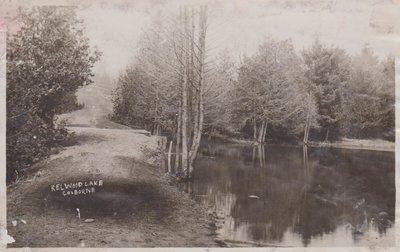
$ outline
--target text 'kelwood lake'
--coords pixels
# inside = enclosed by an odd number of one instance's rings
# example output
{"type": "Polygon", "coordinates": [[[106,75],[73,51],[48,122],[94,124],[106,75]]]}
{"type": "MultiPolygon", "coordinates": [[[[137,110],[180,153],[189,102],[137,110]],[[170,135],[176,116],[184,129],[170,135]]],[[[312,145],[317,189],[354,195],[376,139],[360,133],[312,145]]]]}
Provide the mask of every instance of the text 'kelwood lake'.
{"type": "Polygon", "coordinates": [[[76,195],[80,195],[91,194],[95,192],[95,187],[102,187],[103,185],[103,180],[92,180],[88,181],[81,181],[75,182],[59,183],[50,185],[51,192],[61,192],[62,196],[76,195]]]}

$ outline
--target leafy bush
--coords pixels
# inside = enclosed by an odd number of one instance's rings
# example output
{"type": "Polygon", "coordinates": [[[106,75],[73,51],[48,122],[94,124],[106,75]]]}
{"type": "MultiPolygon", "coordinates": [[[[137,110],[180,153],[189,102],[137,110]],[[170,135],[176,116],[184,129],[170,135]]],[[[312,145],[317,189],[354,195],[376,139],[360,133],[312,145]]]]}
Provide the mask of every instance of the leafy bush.
{"type": "Polygon", "coordinates": [[[21,27],[15,34],[9,34],[7,42],[7,166],[7,182],[11,180],[19,173],[34,163],[50,154],[50,149],[58,143],[61,136],[65,137],[68,133],[64,127],[56,128],[54,124],[55,113],[60,113],[64,109],[76,108],[76,101],[75,92],[80,87],[92,83],[92,65],[99,59],[100,54],[97,50],[91,51],[88,39],[84,36],[82,22],[76,18],[73,8],[65,7],[36,7],[29,11],[20,11],[19,16],[21,27]]]}

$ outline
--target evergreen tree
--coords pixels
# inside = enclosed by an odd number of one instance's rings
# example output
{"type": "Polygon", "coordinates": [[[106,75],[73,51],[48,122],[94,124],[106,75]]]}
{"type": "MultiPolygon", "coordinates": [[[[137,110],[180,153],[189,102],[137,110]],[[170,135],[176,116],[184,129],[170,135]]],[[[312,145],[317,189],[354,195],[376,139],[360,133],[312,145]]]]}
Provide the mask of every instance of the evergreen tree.
{"type": "Polygon", "coordinates": [[[341,95],[343,86],[345,85],[349,78],[349,60],[344,50],[324,47],[317,40],[310,49],[303,51],[302,55],[306,68],[305,76],[311,84],[315,86],[313,94],[317,103],[319,118],[319,124],[321,125],[320,140],[327,141],[337,139],[339,136],[340,121],[342,112],[342,99],[341,95]]]}

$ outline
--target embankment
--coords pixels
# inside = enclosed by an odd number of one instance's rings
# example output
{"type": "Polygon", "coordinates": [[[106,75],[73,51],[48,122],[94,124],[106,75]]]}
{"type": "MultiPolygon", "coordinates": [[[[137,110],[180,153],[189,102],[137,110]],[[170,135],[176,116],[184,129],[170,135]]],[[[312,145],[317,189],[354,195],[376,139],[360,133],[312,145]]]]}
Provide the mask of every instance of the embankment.
{"type": "Polygon", "coordinates": [[[7,187],[7,228],[9,233],[17,241],[8,247],[176,247],[193,246],[204,247],[215,246],[213,230],[208,227],[210,221],[205,209],[186,194],[179,191],[175,185],[170,184],[168,178],[155,162],[154,157],[158,147],[158,139],[147,135],[143,130],[133,130],[128,127],[111,122],[107,119],[111,109],[109,98],[103,90],[91,85],[78,90],[78,100],[86,106],[81,110],[60,116],[75,135],[76,142],[59,153],[35,165],[23,179],[7,187]]]}
{"type": "MultiPolygon", "coordinates": [[[[169,184],[166,176],[156,165],[152,164],[152,157],[144,154],[156,148],[157,142],[155,138],[119,129],[74,128],[78,143],[34,166],[34,172],[24,179],[7,187],[7,200],[8,232],[17,241],[9,247],[126,247],[183,246],[215,246],[212,232],[208,227],[208,218],[205,210],[186,194],[179,192],[176,186],[169,184]],[[90,187],[90,193],[67,194],[65,186],[77,185],[81,181],[81,187],[90,187]]],[[[68,190],[74,192],[73,188],[68,190]]]]}

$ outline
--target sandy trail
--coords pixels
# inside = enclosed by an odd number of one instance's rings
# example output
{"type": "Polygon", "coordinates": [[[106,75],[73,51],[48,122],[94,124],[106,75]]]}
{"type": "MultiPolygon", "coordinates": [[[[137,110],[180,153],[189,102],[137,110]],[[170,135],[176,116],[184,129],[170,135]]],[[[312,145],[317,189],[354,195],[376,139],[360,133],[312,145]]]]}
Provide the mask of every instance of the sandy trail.
{"type": "Polygon", "coordinates": [[[168,184],[168,177],[155,165],[151,153],[157,149],[158,141],[156,137],[146,136],[144,130],[134,130],[110,121],[106,118],[111,111],[108,91],[94,86],[88,86],[78,91],[78,100],[85,103],[84,109],[59,116],[67,121],[70,130],[75,132],[77,141],[75,145],[66,148],[59,153],[35,165],[32,169],[32,173],[23,180],[13,184],[7,188],[8,232],[17,241],[9,247],[129,247],[180,246],[215,246],[212,230],[209,227],[209,221],[204,209],[186,195],[178,191],[176,186],[168,184]],[[95,181],[102,180],[104,184],[91,194],[63,196],[61,191],[52,191],[51,186],[56,184],[95,181]],[[84,219],[95,219],[90,223],[85,223],[84,219]],[[76,208],[80,209],[80,220],[78,217],[76,208]],[[12,221],[17,221],[17,226],[12,225],[12,221]]]}
{"type": "MultiPolygon", "coordinates": [[[[91,85],[82,88],[78,90],[77,94],[78,102],[85,105],[83,109],[60,115],[59,119],[67,120],[69,125],[75,125],[89,127],[95,127],[99,128],[98,124],[102,119],[106,118],[112,112],[111,91],[108,89],[101,86],[95,85],[91,85]]],[[[115,124],[116,128],[124,128],[128,129],[129,128],[122,125],[115,124]]]]}
{"type": "Polygon", "coordinates": [[[137,133],[133,130],[109,129],[104,129],[80,127],[70,127],[69,129],[74,131],[78,140],[78,144],[67,148],[57,155],[50,157],[50,160],[55,160],[61,158],[71,157],[73,162],[78,162],[81,164],[79,167],[68,167],[65,173],[76,172],[78,168],[80,173],[100,174],[106,176],[125,178],[129,174],[125,167],[115,164],[115,157],[121,158],[122,157],[132,158],[139,161],[153,163],[143,155],[145,149],[156,150],[159,140],[155,137],[151,137],[137,133]]]}

